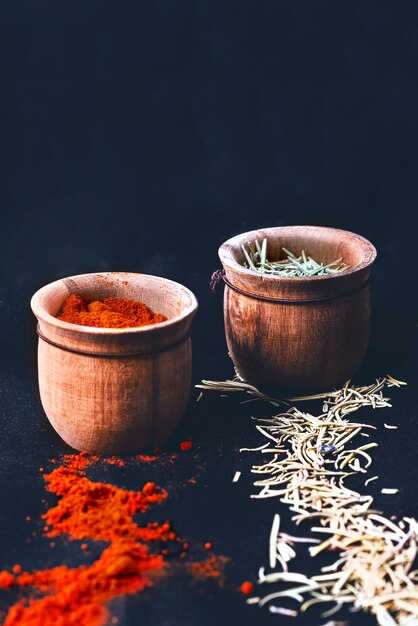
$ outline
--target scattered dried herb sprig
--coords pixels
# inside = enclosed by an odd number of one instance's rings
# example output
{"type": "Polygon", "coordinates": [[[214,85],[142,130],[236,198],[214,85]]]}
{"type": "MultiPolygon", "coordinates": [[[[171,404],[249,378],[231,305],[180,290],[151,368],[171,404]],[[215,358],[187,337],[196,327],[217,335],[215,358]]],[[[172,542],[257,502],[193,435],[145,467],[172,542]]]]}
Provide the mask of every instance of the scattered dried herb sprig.
{"type": "MultiPolygon", "coordinates": [[[[346,487],[343,482],[349,475],[366,473],[372,462],[368,451],[378,445],[374,442],[348,449],[349,442],[359,435],[368,436],[364,429],[375,429],[372,425],[350,422],[347,416],[365,406],[375,408],[390,407],[389,399],[383,396],[383,388],[406,384],[387,376],[366,387],[354,387],[348,383],[340,390],[330,393],[291,399],[295,401],[323,399],[322,413],[316,416],[293,407],[280,414],[257,420],[256,429],[267,439],[266,443],[255,450],[271,456],[265,464],[253,466],[252,472],[264,476],[253,484],[260,488],[254,498],[279,497],[296,514],[293,518],[297,525],[305,521],[318,523],[310,529],[324,536],[318,544],[309,548],[312,557],[327,549],[338,550],[339,556],[334,563],[321,569],[321,573],[311,577],[288,571],[288,563],[295,557],[294,543],[314,540],[293,537],[279,531],[280,519],[278,515],[274,517],[270,538],[269,560],[271,570],[280,564],[283,571],[259,572],[259,583],[297,584],[291,588],[275,591],[263,597],[249,597],[249,604],[268,605],[271,612],[282,613],[287,610],[270,603],[283,598],[292,598],[301,604],[301,612],[314,604],[331,603],[331,608],[322,614],[324,618],[333,615],[346,603],[354,609],[372,612],[381,626],[416,626],[418,622],[418,569],[412,570],[417,557],[418,521],[406,517],[396,524],[371,508],[374,499],[369,495],[363,495],[346,487]]],[[[200,388],[223,391],[244,391],[257,399],[264,399],[278,407],[282,402],[268,397],[243,381],[238,373],[234,380],[222,382],[204,381],[200,388]]],[[[396,493],[391,489],[383,489],[387,493],[396,493]]],[[[378,477],[365,480],[365,485],[378,477]]]]}
{"type": "MultiPolygon", "coordinates": [[[[205,391],[215,391],[221,394],[236,393],[245,393],[251,396],[250,399],[242,401],[242,404],[253,401],[260,400],[267,402],[277,407],[283,406],[295,402],[313,401],[323,399],[325,400],[329,398],[333,400],[344,393],[344,388],[349,386],[351,381],[348,381],[343,389],[330,391],[312,395],[297,396],[293,396],[285,398],[274,398],[265,394],[254,386],[244,381],[236,368],[234,378],[221,381],[216,381],[203,379],[200,384],[195,385],[196,388],[205,391]]],[[[406,383],[395,379],[388,374],[382,381],[382,386],[395,387],[406,385],[406,383]]],[[[358,390],[363,390],[373,388],[373,386],[368,387],[359,387],[358,390]]],[[[323,408],[326,411],[326,402],[323,408]]],[[[204,394],[201,393],[198,399],[204,394]]]]}
{"type": "MultiPolygon", "coordinates": [[[[288,401],[271,398],[260,391],[255,387],[245,382],[236,369],[234,379],[228,379],[224,381],[220,381],[202,380],[200,384],[195,385],[196,388],[207,391],[215,391],[224,394],[236,392],[246,393],[250,395],[251,398],[242,402],[243,403],[258,400],[266,401],[277,407],[288,404],[288,401]]],[[[200,400],[203,395],[202,391],[197,399],[200,400]]]]}
{"type": "Polygon", "coordinates": [[[300,602],[302,613],[315,603],[332,603],[331,609],[322,613],[323,618],[334,614],[345,604],[349,604],[356,610],[365,610],[373,613],[381,626],[416,626],[418,611],[418,570],[411,571],[417,552],[418,525],[416,519],[404,518],[398,525],[371,510],[359,511],[352,507],[340,511],[336,508],[335,528],[331,528],[330,524],[321,520],[321,526],[312,528],[313,531],[329,534],[330,538],[310,550],[312,557],[328,546],[339,552],[340,556],[334,563],[321,569],[321,574],[309,577],[299,573],[277,572],[266,574],[263,567],[259,572],[259,583],[297,583],[296,586],[271,593],[262,598],[251,598],[251,603],[263,606],[278,599],[292,598],[300,602]]]}
{"type": "Polygon", "coordinates": [[[261,243],[257,240],[248,243],[246,248],[243,244],[242,249],[244,254],[246,267],[254,271],[261,273],[286,277],[307,277],[329,275],[337,273],[350,267],[343,263],[342,257],[328,264],[319,263],[310,256],[307,256],[303,249],[299,258],[283,246],[282,249],[287,255],[285,259],[278,261],[269,261],[267,258],[267,239],[265,238],[261,243]]]}

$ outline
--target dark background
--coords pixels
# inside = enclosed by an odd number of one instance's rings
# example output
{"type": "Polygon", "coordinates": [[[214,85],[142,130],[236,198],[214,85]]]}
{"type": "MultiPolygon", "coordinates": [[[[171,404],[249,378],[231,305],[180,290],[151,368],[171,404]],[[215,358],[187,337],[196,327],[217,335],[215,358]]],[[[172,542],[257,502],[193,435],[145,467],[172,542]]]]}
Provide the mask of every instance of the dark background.
{"type": "MultiPolygon", "coordinates": [[[[66,448],[48,426],[37,395],[35,322],[29,308],[30,297],[40,286],[66,275],[107,270],[136,271],[167,276],[193,289],[201,303],[194,330],[194,381],[231,375],[223,335],[221,294],[213,295],[208,288],[210,273],[219,266],[217,247],[232,235],[259,227],[290,224],[313,224],[340,227],[361,233],[376,245],[379,255],[372,281],[374,312],[370,352],[357,380],[366,383],[387,371],[410,382],[409,388],[395,394],[393,413],[385,412],[384,421],[400,424],[399,430],[379,432],[380,449],[375,454],[375,472],[382,477],[375,491],[378,505],[385,513],[416,514],[417,354],[417,279],[415,214],[418,201],[417,152],[418,138],[418,7],[415,2],[205,1],[98,1],[4,0],[0,1],[1,125],[0,410],[1,568],[21,562],[29,569],[58,563],[77,564],[82,557],[73,545],[61,543],[53,554],[43,539],[27,543],[33,529],[24,522],[26,514],[37,520],[42,511],[43,485],[37,469],[66,448]],[[379,495],[380,486],[400,486],[400,494],[389,499],[379,495]]],[[[248,472],[237,485],[230,484],[234,471],[251,465],[236,450],[257,443],[249,409],[237,408],[237,403],[210,398],[196,406],[193,401],[183,424],[167,445],[167,452],[186,436],[194,439],[193,455],[182,457],[170,479],[157,467],[155,479],[169,482],[176,494],[161,514],[172,517],[179,531],[199,542],[210,538],[231,560],[225,590],[211,583],[201,589],[184,580],[149,592],[147,596],[117,601],[120,624],[176,624],[287,623],[246,605],[235,589],[245,579],[255,580],[258,567],[267,561],[266,546],[272,515],[279,504],[250,501],[251,484],[248,472]],[[194,490],[181,482],[193,473],[200,477],[194,490]]],[[[149,468],[104,469],[97,476],[135,487],[148,477],[149,468]]],[[[1,608],[11,602],[10,594],[0,595],[1,608]]]]}

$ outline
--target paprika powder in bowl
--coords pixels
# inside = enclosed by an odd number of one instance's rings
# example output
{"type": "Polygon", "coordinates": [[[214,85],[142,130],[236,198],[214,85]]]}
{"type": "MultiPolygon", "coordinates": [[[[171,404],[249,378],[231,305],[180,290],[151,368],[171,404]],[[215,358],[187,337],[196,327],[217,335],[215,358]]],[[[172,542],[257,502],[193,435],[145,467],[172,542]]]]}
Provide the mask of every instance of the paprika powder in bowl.
{"type": "Polygon", "coordinates": [[[235,366],[244,380],[269,393],[306,394],[332,390],[353,376],[361,364],[367,350],[370,320],[370,297],[368,283],[372,266],[376,257],[376,250],[368,240],[352,232],[332,228],[312,226],[289,226],[268,228],[247,232],[229,239],[219,249],[219,256],[225,270],[224,316],[227,345],[235,366]],[[260,242],[267,239],[267,253],[270,261],[281,262],[289,250],[298,257],[303,251],[319,263],[330,264],[341,258],[348,267],[332,274],[297,277],[265,274],[245,267],[246,257],[243,249],[256,240],[260,242]]]}
{"type": "Polygon", "coordinates": [[[128,454],[161,444],[177,426],[187,406],[191,382],[191,349],[190,328],[198,305],[194,294],[181,284],[161,277],[135,273],[110,272],[78,275],[58,280],[38,290],[31,299],[31,307],[38,320],[38,373],[41,401],[46,414],[53,427],[65,442],[75,449],[104,454],[128,454]],[[166,320],[144,326],[117,328],[104,328],[75,324],[57,318],[64,304],[73,293],[88,303],[109,298],[130,299],[144,303],[154,312],[163,315],[166,320]]]}

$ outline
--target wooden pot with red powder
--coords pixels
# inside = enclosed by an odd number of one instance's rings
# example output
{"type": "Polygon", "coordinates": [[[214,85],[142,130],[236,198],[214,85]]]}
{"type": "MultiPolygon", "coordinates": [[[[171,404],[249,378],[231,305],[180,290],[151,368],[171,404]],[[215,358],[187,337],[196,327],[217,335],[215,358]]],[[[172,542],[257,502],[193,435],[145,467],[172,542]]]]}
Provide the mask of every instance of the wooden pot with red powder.
{"type": "Polygon", "coordinates": [[[180,284],[164,278],[142,274],[112,272],[80,275],[62,279],[45,286],[35,293],[31,301],[31,307],[38,320],[38,368],[40,395],[44,409],[51,423],[63,440],[75,449],[106,454],[126,454],[139,451],[162,443],[176,427],[187,406],[191,380],[191,353],[190,326],[198,304],[193,293],[180,284]],[[80,296],[85,302],[102,301],[109,299],[128,299],[144,303],[151,311],[163,315],[167,320],[142,326],[121,328],[102,328],[71,323],[57,318],[70,295],[80,296]]]}

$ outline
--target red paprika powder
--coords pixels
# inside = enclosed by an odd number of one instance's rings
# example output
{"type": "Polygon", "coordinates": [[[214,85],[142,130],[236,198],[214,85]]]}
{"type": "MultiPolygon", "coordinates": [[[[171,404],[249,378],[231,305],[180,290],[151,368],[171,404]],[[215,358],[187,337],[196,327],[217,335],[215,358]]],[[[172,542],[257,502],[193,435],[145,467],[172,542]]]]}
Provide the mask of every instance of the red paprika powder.
{"type": "MultiPolygon", "coordinates": [[[[168,493],[150,481],[146,482],[140,491],[131,491],[105,483],[94,482],[86,476],[86,468],[102,460],[98,457],[82,453],[63,455],[62,464],[56,465],[54,470],[43,475],[47,490],[59,497],[57,503],[48,509],[43,516],[46,536],[53,537],[64,535],[70,539],[83,541],[79,547],[86,552],[90,546],[84,540],[108,542],[108,546],[94,562],[74,568],[64,565],[30,572],[24,571],[20,564],[15,564],[10,571],[0,571],[0,589],[30,588],[34,591],[28,600],[17,601],[8,611],[2,626],[104,626],[109,623],[110,614],[106,604],[112,599],[122,595],[135,593],[152,584],[167,565],[165,557],[170,552],[165,548],[150,552],[149,544],[153,542],[175,542],[181,545],[181,560],[188,554],[189,544],[175,534],[169,521],[159,523],[153,522],[141,527],[132,518],[138,512],[145,512],[154,504],[163,503],[168,493]]],[[[226,557],[213,555],[206,560],[185,563],[187,570],[196,580],[211,578],[223,584],[224,570],[228,561],[226,557]]]]}
{"type": "Polygon", "coordinates": [[[151,483],[146,483],[142,491],[129,491],[109,484],[93,482],[85,476],[84,468],[91,464],[91,458],[83,455],[65,455],[64,464],[44,476],[48,490],[59,497],[58,503],[47,511],[44,516],[47,536],[53,537],[65,534],[71,539],[89,539],[106,541],[110,544],[93,564],[72,568],[63,565],[48,569],[23,573],[20,565],[14,565],[12,572],[0,571],[0,588],[30,587],[43,593],[44,597],[18,602],[11,607],[4,622],[4,626],[96,626],[104,626],[110,617],[105,604],[111,599],[124,594],[136,592],[151,584],[149,574],[165,565],[162,554],[150,554],[147,543],[159,540],[165,541],[174,535],[169,522],[161,524],[151,523],[143,527],[134,522],[133,515],[138,512],[145,512],[151,505],[162,502],[168,494],[151,483]]]}
{"type": "Polygon", "coordinates": [[[96,301],[88,303],[79,296],[72,293],[64,303],[61,312],[57,317],[60,320],[80,325],[104,328],[116,328],[139,327],[164,322],[167,318],[161,314],[152,312],[144,303],[130,299],[114,298],[107,298],[102,301],[96,301]]]}

